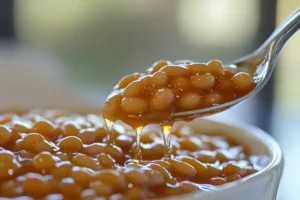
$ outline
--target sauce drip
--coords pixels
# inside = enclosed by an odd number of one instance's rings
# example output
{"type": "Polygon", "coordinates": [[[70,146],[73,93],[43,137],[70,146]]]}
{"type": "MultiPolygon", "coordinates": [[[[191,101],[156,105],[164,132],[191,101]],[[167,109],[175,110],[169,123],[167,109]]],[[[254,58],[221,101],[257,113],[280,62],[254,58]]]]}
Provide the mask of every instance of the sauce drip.
{"type": "Polygon", "coordinates": [[[140,144],[141,138],[143,127],[141,126],[142,127],[137,127],[136,130],[136,143],[137,147],[136,154],[134,158],[135,161],[138,161],[142,159],[142,155],[141,148],[140,144]]]}
{"type": "Polygon", "coordinates": [[[170,142],[171,144],[171,136],[172,126],[170,125],[166,125],[162,126],[163,137],[164,145],[164,159],[170,159],[171,157],[170,142]]]}
{"type": "Polygon", "coordinates": [[[105,125],[107,132],[107,144],[112,145],[114,145],[114,135],[113,130],[114,122],[111,121],[107,119],[104,120],[105,122],[106,127],[105,125]]]}

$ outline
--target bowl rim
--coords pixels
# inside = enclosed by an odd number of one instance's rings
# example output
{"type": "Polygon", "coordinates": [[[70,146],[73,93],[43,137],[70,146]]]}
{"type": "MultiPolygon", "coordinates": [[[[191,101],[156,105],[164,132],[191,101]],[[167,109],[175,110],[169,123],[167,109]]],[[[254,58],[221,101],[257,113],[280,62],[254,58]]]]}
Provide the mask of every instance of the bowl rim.
{"type": "Polygon", "coordinates": [[[280,147],[273,137],[266,132],[259,128],[251,125],[248,125],[242,122],[237,120],[227,119],[214,119],[210,117],[208,118],[199,118],[189,123],[196,123],[200,120],[204,123],[218,124],[218,126],[226,127],[237,130],[242,134],[245,134],[258,140],[267,148],[271,157],[271,160],[269,164],[261,170],[255,173],[248,176],[244,177],[239,180],[228,183],[218,186],[216,190],[206,191],[205,192],[201,191],[182,195],[159,198],[164,200],[171,199],[182,199],[186,198],[189,199],[210,197],[217,194],[226,192],[236,188],[251,184],[256,181],[265,176],[273,170],[279,168],[281,169],[280,173],[282,173],[282,169],[284,163],[282,151],[280,147]]]}

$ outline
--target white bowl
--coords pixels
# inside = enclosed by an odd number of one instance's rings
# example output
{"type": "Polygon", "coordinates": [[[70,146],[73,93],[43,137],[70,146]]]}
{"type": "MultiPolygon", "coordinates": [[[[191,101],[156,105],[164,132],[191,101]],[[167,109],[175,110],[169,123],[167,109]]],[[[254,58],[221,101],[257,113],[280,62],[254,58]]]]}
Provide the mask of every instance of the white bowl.
{"type": "MultiPolygon", "coordinates": [[[[270,135],[258,128],[244,124],[240,122],[234,122],[230,121],[222,122],[200,118],[188,123],[188,126],[197,133],[205,134],[207,135],[219,133],[223,134],[228,137],[233,139],[239,143],[248,146],[251,153],[257,155],[266,155],[270,160],[269,164],[260,171],[256,173],[233,182],[218,186],[218,190],[214,191],[203,192],[203,191],[191,193],[186,195],[174,196],[162,199],[183,200],[181,199],[196,200],[200,199],[204,200],[275,200],[277,195],[278,188],[283,169],[283,158],[281,150],[278,144],[270,135]]],[[[71,106],[66,109],[68,110],[81,113],[100,113],[100,108],[92,106],[82,106],[75,108],[71,106]]],[[[35,107],[31,106],[21,110],[29,110],[35,107]]],[[[10,110],[11,107],[4,109],[0,107],[0,110],[10,110]]],[[[54,106],[51,108],[62,108],[62,106],[54,106]]]]}
{"type": "Polygon", "coordinates": [[[283,158],[281,150],[278,144],[272,137],[262,130],[255,127],[243,124],[239,122],[220,122],[204,119],[197,119],[189,123],[190,127],[197,132],[208,135],[218,133],[218,132],[236,140],[239,143],[246,145],[250,148],[250,152],[256,155],[267,155],[270,159],[270,163],[260,171],[256,173],[233,182],[218,186],[219,189],[215,191],[205,192],[197,192],[176,197],[170,197],[165,199],[179,200],[183,199],[196,200],[196,199],[207,200],[276,200],[277,192],[283,168],[283,158]]]}

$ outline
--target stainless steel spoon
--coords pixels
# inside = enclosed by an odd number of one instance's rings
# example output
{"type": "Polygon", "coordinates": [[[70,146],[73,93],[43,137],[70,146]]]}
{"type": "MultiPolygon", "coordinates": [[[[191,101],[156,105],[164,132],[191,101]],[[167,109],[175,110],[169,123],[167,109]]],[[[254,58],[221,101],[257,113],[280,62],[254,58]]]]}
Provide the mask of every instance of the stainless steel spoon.
{"type": "Polygon", "coordinates": [[[257,50],[250,54],[235,61],[231,64],[225,65],[226,67],[234,69],[238,71],[242,71],[250,73],[253,75],[254,82],[256,83],[256,87],[252,91],[246,95],[233,101],[229,102],[219,105],[207,108],[195,110],[174,113],[174,117],[178,118],[182,117],[187,118],[194,118],[200,116],[210,115],[227,109],[237,104],[242,102],[251,97],[257,94],[266,84],[270,78],[275,67],[276,62],[279,54],[283,46],[286,42],[293,34],[299,30],[300,26],[300,8],[299,8],[291,14],[283,23],[279,25],[271,35],[257,50]]]}

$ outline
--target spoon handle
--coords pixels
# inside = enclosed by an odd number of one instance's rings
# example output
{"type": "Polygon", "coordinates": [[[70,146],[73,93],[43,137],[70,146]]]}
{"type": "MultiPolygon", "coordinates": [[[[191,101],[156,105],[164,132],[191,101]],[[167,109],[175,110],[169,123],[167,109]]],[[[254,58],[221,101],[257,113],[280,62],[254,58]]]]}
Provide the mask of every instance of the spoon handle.
{"type": "Polygon", "coordinates": [[[276,62],[277,59],[280,51],[288,39],[296,32],[300,29],[300,8],[298,8],[288,17],[279,25],[271,35],[254,53],[254,54],[259,55],[266,55],[268,51],[269,53],[270,51],[270,60],[272,60],[272,62],[276,62]]]}
{"type": "Polygon", "coordinates": [[[265,42],[257,49],[254,52],[236,60],[232,63],[238,63],[240,68],[240,66],[256,66],[260,65],[263,61],[271,61],[272,62],[271,66],[274,68],[276,62],[280,51],[286,42],[300,27],[300,8],[298,8],[278,26],[265,42]],[[267,56],[267,60],[266,59],[267,56]]]}

